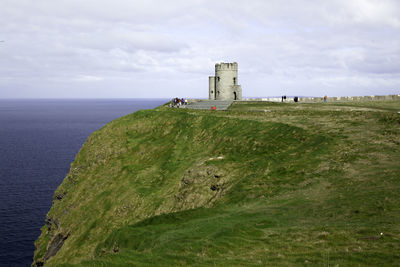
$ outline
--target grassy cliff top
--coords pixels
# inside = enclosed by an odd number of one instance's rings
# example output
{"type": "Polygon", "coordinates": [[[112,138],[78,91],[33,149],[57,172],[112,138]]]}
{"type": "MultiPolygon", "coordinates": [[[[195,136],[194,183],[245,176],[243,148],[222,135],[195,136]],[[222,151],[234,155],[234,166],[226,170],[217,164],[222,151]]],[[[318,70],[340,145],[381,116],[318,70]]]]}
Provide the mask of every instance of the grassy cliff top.
{"type": "Polygon", "coordinates": [[[53,204],[39,238],[36,242],[35,264],[58,265],[95,265],[118,266],[125,265],[284,265],[336,265],[370,265],[393,264],[400,261],[400,113],[400,101],[307,104],[255,102],[236,102],[226,111],[201,111],[160,107],[153,110],[140,111],[113,121],[91,135],[71,165],[71,170],[54,194],[53,204]]]}

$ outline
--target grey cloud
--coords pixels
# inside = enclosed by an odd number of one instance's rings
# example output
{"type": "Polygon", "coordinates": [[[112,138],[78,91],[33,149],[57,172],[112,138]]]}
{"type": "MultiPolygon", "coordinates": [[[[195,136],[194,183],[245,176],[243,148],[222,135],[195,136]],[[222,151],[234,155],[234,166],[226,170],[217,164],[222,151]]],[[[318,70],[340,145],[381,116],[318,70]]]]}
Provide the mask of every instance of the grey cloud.
{"type": "Polygon", "coordinates": [[[183,94],[194,97],[207,96],[207,76],[212,74],[215,61],[239,61],[241,82],[247,95],[271,95],[290,94],[314,95],[322,90],[331,95],[346,93],[361,94],[373,91],[377,94],[397,92],[400,82],[399,66],[400,28],[400,2],[388,0],[336,0],[319,2],[303,1],[254,0],[247,2],[236,0],[200,0],[188,1],[178,0],[164,1],[158,0],[144,1],[62,0],[58,1],[44,0],[3,0],[0,12],[0,40],[5,39],[6,43],[0,43],[0,97],[21,96],[21,92],[31,97],[80,96],[88,97],[97,89],[97,93],[92,95],[114,96],[107,90],[112,86],[115,97],[152,96],[168,97],[183,94]]]}

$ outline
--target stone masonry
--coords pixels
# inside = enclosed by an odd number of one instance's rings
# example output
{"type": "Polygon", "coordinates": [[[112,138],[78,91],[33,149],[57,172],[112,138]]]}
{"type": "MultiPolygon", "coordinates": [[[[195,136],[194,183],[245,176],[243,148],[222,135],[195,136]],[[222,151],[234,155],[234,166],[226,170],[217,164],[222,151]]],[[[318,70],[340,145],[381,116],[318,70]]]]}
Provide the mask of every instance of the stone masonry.
{"type": "Polygon", "coordinates": [[[215,76],[209,76],[209,100],[242,100],[242,89],[240,85],[238,85],[238,64],[235,62],[231,63],[219,63],[215,64],[215,76]]]}

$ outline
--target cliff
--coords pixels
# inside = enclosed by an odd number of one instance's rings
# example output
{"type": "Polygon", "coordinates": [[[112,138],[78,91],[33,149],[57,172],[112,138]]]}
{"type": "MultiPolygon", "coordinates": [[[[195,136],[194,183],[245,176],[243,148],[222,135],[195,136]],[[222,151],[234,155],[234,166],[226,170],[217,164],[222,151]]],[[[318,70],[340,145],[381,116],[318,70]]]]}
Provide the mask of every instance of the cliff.
{"type": "Polygon", "coordinates": [[[37,241],[33,265],[103,265],[110,266],[133,265],[227,265],[360,264],[373,265],[392,264],[400,260],[400,229],[398,225],[400,218],[400,126],[400,101],[310,104],[244,102],[234,104],[227,112],[171,109],[165,107],[137,112],[113,121],[91,135],[78,153],[69,173],[54,194],[53,203],[37,241]]]}

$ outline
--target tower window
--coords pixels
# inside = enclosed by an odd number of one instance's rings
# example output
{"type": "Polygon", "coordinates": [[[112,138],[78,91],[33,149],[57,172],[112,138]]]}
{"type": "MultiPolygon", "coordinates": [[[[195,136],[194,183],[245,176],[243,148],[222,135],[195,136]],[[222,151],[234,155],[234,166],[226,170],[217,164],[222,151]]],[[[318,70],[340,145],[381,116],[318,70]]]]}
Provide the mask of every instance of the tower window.
{"type": "Polygon", "coordinates": [[[217,77],[217,81],[219,82],[220,81],[220,77],[217,77]]]}
{"type": "Polygon", "coordinates": [[[233,80],[233,84],[236,85],[236,77],[234,77],[233,80]]]}

